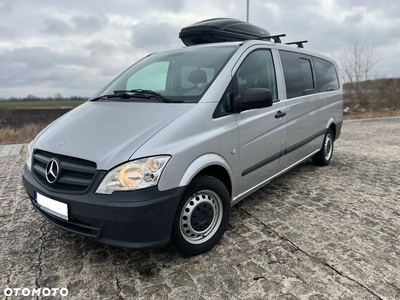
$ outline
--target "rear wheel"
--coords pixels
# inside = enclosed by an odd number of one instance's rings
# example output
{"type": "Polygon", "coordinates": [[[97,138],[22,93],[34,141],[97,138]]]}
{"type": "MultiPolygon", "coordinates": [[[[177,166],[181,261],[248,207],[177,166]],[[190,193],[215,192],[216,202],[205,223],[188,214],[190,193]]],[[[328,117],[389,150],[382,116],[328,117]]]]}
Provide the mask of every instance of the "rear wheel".
{"type": "Polygon", "coordinates": [[[314,164],[318,166],[327,166],[330,162],[332,158],[333,154],[334,144],[334,138],[333,133],[331,129],[328,129],[324,137],[323,143],[320,151],[314,155],[312,159],[314,164]]]}
{"type": "Polygon", "coordinates": [[[178,207],[174,222],[173,230],[171,238],[171,245],[181,254],[185,256],[194,256],[206,252],[216,245],[223,235],[229,222],[230,210],[230,198],[228,190],[222,182],[216,178],[209,176],[201,176],[193,180],[187,188],[178,207]]]}

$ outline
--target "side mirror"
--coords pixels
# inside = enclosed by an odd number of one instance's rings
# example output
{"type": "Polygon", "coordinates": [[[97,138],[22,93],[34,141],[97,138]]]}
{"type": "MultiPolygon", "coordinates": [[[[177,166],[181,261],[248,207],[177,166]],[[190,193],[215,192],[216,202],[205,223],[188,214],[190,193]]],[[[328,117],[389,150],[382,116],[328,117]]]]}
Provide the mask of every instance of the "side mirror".
{"type": "Polygon", "coordinates": [[[270,90],[265,88],[247,88],[241,97],[240,96],[236,97],[235,102],[234,100],[235,106],[235,112],[239,113],[239,112],[247,110],[254,109],[269,107],[273,105],[273,101],[272,94],[270,90]]]}

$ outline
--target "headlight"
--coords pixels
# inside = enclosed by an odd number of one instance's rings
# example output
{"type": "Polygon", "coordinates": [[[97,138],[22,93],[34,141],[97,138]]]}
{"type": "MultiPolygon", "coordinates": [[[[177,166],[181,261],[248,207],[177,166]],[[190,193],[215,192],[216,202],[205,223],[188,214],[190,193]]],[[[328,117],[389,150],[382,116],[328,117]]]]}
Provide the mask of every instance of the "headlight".
{"type": "Polygon", "coordinates": [[[115,191],[121,191],[136,190],[157,185],[162,172],[170,158],[170,156],[157,156],[153,157],[145,158],[128,162],[109,171],[100,184],[95,193],[106,194],[111,194],[115,191]]]}
{"type": "Polygon", "coordinates": [[[31,171],[32,160],[33,146],[33,141],[29,143],[27,149],[26,165],[29,171],[31,171]]]}

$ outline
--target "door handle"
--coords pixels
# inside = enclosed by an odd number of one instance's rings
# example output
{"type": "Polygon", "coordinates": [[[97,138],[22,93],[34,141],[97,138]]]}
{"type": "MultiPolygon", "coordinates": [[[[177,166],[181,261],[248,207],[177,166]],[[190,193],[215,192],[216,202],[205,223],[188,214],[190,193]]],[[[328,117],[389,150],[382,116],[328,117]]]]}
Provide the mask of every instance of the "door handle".
{"type": "Polygon", "coordinates": [[[276,114],[275,117],[276,118],[281,118],[285,116],[286,114],[286,112],[283,112],[279,110],[276,114]]]}

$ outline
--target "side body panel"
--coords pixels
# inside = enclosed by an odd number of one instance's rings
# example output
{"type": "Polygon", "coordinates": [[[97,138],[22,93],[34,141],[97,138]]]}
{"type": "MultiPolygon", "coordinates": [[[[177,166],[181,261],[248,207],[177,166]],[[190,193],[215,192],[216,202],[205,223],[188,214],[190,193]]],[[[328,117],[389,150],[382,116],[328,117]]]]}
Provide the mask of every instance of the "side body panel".
{"type": "Polygon", "coordinates": [[[317,92],[316,87],[316,76],[313,64],[313,60],[311,56],[298,52],[293,52],[300,59],[304,59],[311,62],[314,85],[314,89],[305,91],[305,95],[284,100],[287,105],[287,137],[285,145],[286,155],[282,157],[279,167],[279,172],[292,165],[318,150],[321,148],[322,143],[325,132],[332,122],[336,124],[342,122],[341,113],[341,106],[342,101],[341,90],[326,92],[317,92]]]}

